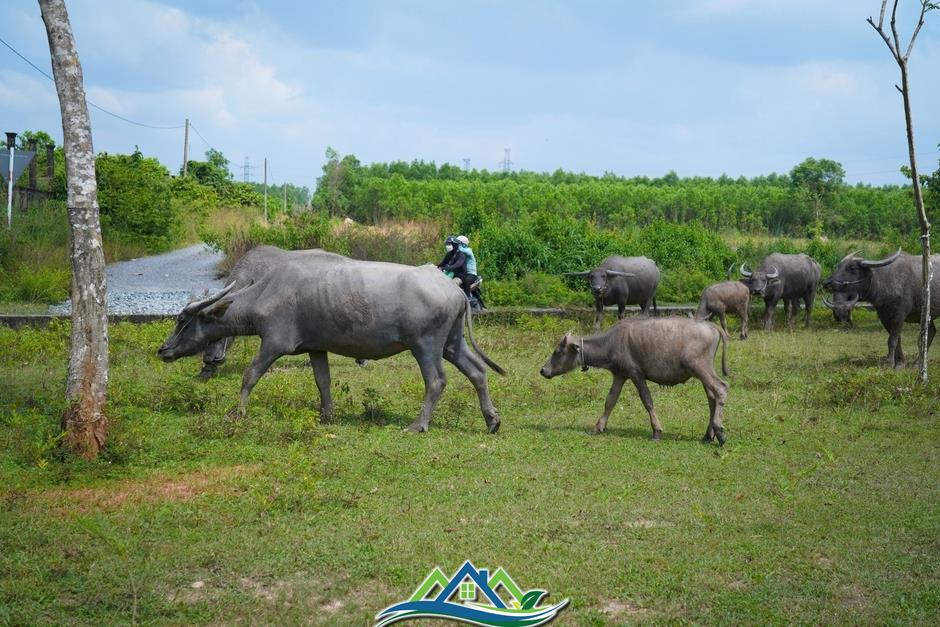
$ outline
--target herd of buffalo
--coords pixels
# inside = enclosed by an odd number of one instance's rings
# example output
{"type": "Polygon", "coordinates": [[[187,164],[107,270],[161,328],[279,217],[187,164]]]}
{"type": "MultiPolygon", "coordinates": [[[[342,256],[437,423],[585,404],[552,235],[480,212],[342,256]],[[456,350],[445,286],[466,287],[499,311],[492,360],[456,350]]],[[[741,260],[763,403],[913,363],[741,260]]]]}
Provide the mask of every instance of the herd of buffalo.
{"type": "MultiPolygon", "coordinates": [[[[321,250],[288,251],[261,245],[245,254],[230,272],[230,283],[218,293],[189,303],[179,314],[175,328],[157,353],[165,362],[203,353],[203,377],[208,378],[224,360],[226,350],[235,336],[258,335],[262,345],[244,373],[236,415],[246,416],[249,394],[259,379],[280,356],[308,353],[320,396],[320,419],[328,422],[332,414],[328,352],[354,358],[360,363],[410,351],[417,361],[426,387],[421,413],[407,430],[427,431],[432,412],[446,384],[443,360],[449,361],[470,380],[476,390],[488,431],[495,434],[501,423],[488,391],[487,367],[501,374],[506,372],[478,347],[473,336],[471,308],[462,290],[433,265],[417,267],[390,263],[359,261],[321,250]]],[[[661,275],[654,261],[645,257],[607,257],[596,269],[569,274],[586,277],[596,304],[595,329],[600,329],[604,307],[617,305],[620,323],[591,336],[564,335],[539,373],[546,378],[589,367],[608,369],[614,378],[595,432],[603,432],[626,380],[632,381],[648,413],[654,439],[660,439],[662,431],[646,381],[672,386],[694,377],[702,381],[711,411],[703,440],[725,442],[722,413],[729,388],[713,369],[718,346],[722,343],[722,373],[728,375],[724,349],[728,339],[726,313],[737,315],[742,320],[741,339],[747,339],[749,301],[754,295],[764,298],[763,328],[772,329],[775,306],[782,300],[791,328],[803,302],[807,327],[821,276],[820,265],[806,254],[772,253],[753,271],[741,265],[741,280],[720,282],[705,289],[694,317],[657,317],[656,291],[661,275]],[[626,306],[639,304],[642,315],[623,321],[626,306]],[[717,316],[721,328],[707,320],[717,316]]],[[[860,300],[869,302],[889,335],[887,363],[897,368],[904,364],[900,335],[903,323],[920,321],[922,259],[899,251],[883,260],[867,260],[854,253],[847,255],[821,285],[834,295],[824,301],[838,320],[850,320],[852,307],[860,300]]],[[[940,299],[931,299],[928,348],[935,334],[934,318],[940,317],[940,299]]],[[[931,257],[934,293],[940,293],[940,257],[931,257]]]]}

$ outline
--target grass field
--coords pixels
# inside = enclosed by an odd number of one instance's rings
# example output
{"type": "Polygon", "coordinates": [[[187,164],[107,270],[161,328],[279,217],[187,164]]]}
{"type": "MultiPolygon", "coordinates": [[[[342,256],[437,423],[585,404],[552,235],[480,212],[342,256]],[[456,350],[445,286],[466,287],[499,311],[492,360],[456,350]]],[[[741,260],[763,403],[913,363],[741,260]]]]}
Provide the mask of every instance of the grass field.
{"type": "MultiPolygon", "coordinates": [[[[479,567],[504,567],[523,588],[549,590],[548,600],[572,599],[555,624],[580,625],[644,622],[771,623],[939,623],[940,614],[940,369],[933,366],[927,390],[914,385],[914,369],[882,370],[887,337],[871,313],[857,312],[855,330],[837,329],[823,309],[813,330],[752,332],[750,341],[730,344],[731,388],[725,414],[728,442],[723,448],[700,443],[708,410],[700,384],[651,389],[665,432],[663,441],[651,442],[648,420],[632,387],[628,386],[604,436],[589,435],[611,381],[606,371],[574,372],[548,382],[537,371],[572,320],[524,318],[512,326],[480,319],[476,335],[482,346],[511,373],[489,379],[504,424],[497,436],[487,435],[470,384],[448,364],[449,384],[426,435],[399,432],[418,414],[423,387],[414,360],[405,355],[359,368],[348,358],[332,358],[336,423],[318,425],[316,389],[306,359],[285,358],[256,386],[245,422],[225,420],[256,341],[237,342],[220,377],[204,385],[193,379],[201,364],[191,359],[163,365],[153,354],[171,324],[112,327],[111,443],[96,463],[61,460],[56,444],[68,340],[68,326],[0,332],[0,624],[297,623],[366,625],[381,608],[408,597],[435,565],[449,574],[469,558],[479,567]]],[[[915,326],[905,329],[904,350],[914,356],[915,326]]]]}

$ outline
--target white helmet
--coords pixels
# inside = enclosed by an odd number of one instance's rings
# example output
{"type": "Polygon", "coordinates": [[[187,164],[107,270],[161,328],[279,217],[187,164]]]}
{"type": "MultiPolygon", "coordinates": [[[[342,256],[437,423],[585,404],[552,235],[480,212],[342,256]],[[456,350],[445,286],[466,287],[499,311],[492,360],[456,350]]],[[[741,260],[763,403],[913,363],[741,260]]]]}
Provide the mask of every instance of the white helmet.
{"type": "Polygon", "coordinates": [[[459,242],[465,246],[469,246],[469,240],[466,236],[462,235],[461,235],[456,238],[459,242]]]}

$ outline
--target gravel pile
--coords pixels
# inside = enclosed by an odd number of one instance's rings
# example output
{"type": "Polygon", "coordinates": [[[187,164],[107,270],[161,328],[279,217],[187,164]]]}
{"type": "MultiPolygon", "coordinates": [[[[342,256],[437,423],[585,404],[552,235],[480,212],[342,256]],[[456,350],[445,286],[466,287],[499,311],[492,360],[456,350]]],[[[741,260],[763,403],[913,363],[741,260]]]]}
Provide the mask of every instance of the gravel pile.
{"type": "MultiPolygon", "coordinates": [[[[108,313],[120,315],[139,314],[177,314],[193,296],[202,295],[207,289],[211,292],[224,286],[223,281],[215,278],[215,268],[223,255],[210,249],[203,243],[155,256],[114,263],[107,266],[108,313]]],[[[70,314],[70,301],[50,306],[50,314],[70,314]]]]}

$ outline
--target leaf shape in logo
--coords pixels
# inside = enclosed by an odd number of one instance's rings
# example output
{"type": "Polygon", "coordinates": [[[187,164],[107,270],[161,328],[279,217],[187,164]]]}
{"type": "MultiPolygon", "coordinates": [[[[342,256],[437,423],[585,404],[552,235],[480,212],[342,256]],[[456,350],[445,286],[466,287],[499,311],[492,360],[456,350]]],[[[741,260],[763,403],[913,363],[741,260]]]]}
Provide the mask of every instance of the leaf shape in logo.
{"type": "Polygon", "coordinates": [[[529,610],[534,608],[547,593],[546,591],[540,590],[531,590],[524,594],[524,595],[520,601],[520,608],[524,610],[529,610]]]}

